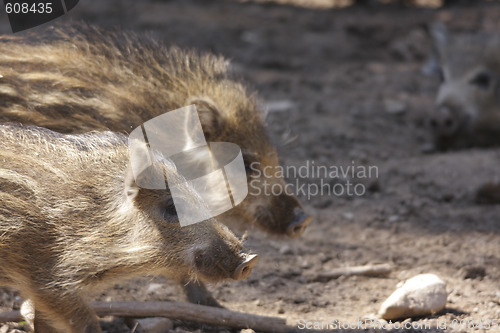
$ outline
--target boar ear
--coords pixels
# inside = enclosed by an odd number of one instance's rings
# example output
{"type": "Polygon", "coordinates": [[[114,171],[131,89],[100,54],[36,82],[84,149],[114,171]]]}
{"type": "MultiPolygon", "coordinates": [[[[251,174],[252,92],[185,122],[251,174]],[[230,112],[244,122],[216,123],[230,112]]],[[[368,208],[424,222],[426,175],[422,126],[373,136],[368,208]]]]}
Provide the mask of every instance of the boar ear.
{"type": "Polygon", "coordinates": [[[425,64],[422,69],[423,73],[429,76],[435,75],[440,76],[442,81],[444,80],[442,67],[444,60],[446,49],[448,48],[449,38],[449,34],[448,30],[445,25],[441,22],[436,22],[428,26],[428,30],[429,36],[431,40],[431,49],[429,53],[428,58],[425,64]]]}
{"type": "Polygon", "coordinates": [[[193,104],[196,106],[202,127],[207,141],[216,140],[216,139],[221,131],[222,133],[224,120],[223,121],[222,114],[219,108],[210,98],[204,97],[192,97],[187,100],[187,105],[193,104]]]}
{"type": "Polygon", "coordinates": [[[131,165],[129,165],[125,174],[124,184],[125,188],[125,193],[127,197],[131,200],[134,200],[137,196],[139,192],[140,188],[137,184],[133,173],[131,165]]]}
{"type": "Polygon", "coordinates": [[[125,191],[126,196],[131,199],[135,199],[139,192],[140,188],[137,183],[133,170],[144,170],[150,162],[148,147],[144,141],[140,140],[133,140],[129,138],[129,148],[130,152],[129,157],[129,161],[125,175],[124,183],[125,191]]]}
{"type": "MultiPolygon", "coordinates": [[[[127,196],[135,198],[140,188],[157,190],[166,189],[166,181],[162,163],[155,161],[150,148],[144,139],[140,131],[140,138],[135,131],[130,135],[128,144],[129,150],[129,162],[125,177],[125,191],[127,196]]],[[[141,130],[139,127],[137,130],[141,130]]]]}
{"type": "Polygon", "coordinates": [[[131,199],[135,199],[138,194],[140,188],[137,183],[135,175],[136,174],[145,169],[151,164],[151,160],[149,148],[145,141],[142,131],[142,126],[133,130],[130,134],[128,140],[129,160],[124,180],[124,188],[126,196],[131,199]],[[137,173],[133,173],[135,169],[137,173]]]}
{"type": "Polygon", "coordinates": [[[450,34],[445,24],[441,22],[435,22],[429,26],[429,33],[432,40],[432,44],[433,50],[439,58],[441,60],[447,48],[450,40],[450,34]]]}

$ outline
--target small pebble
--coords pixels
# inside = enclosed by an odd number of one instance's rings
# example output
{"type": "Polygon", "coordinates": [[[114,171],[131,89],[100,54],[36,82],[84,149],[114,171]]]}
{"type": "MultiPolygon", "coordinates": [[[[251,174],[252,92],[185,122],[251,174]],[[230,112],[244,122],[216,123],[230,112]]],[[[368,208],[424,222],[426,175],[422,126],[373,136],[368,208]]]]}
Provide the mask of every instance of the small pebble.
{"type": "Polygon", "coordinates": [[[392,223],[398,222],[399,220],[399,216],[397,215],[391,215],[389,218],[389,222],[392,223]]]}
{"type": "Polygon", "coordinates": [[[280,248],[279,253],[282,255],[288,255],[293,254],[292,248],[288,245],[284,245],[280,248]]]}
{"type": "Polygon", "coordinates": [[[423,316],[437,313],[445,307],[447,299],[446,284],[440,278],[433,274],[420,274],[404,282],[382,305],[379,312],[379,316],[386,320],[392,320],[403,319],[416,316],[423,316]]]}
{"type": "Polygon", "coordinates": [[[289,100],[280,100],[276,101],[271,101],[267,102],[266,107],[266,111],[271,113],[272,112],[283,112],[291,110],[294,106],[293,102],[289,100]]]}
{"type": "Polygon", "coordinates": [[[252,329],[248,328],[249,329],[243,329],[239,332],[242,333],[254,333],[256,332],[252,329]]]}
{"type": "Polygon", "coordinates": [[[342,216],[346,219],[350,221],[354,219],[354,214],[350,212],[344,212],[346,213],[342,213],[342,216]]]}
{"type": "Polygon", "coordinates": [[[398,100],[390,99],[386,99],[384,102],[385,109],[387,113],[391,114],[398,115],[402,114],[406,112],[407,107],[405,103],[398,100]]]}

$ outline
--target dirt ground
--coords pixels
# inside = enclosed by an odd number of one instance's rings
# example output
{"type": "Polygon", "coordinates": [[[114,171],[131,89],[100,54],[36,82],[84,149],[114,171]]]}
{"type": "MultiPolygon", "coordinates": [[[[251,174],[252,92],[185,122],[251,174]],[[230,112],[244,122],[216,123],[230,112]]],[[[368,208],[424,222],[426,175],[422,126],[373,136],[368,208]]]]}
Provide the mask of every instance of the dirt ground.
{"type": "MultiPolygon", "coordinates": [[[[286,318],[289,325],[296,326],[300,319],[313,322],[337,319],[348,324],[373,316],[400,281],[421,273],[435,273],[447,283],[448,301],[445,311],[433,316],[413,320],[432,324],[432,329],[400,330],[406,332],[438,332],[436,322],[466,319],[476,322],[500,318],[500,205],[478,205],[474,200],[477,187],[490,181],[500,181],[500,148],[466,150],[426,154],[422,148],[430,139],[425,119],[432,108],[438,80],[421,73],[429,46],[425,25],[436,20],[445,21],[455,31],[500,30],[500,6],[493,4],[435,10],[390,6],[372,8],[312,9],[281,4],[206,0],[175,1],[83,0],[65,19],[82,19],[104,26],[120,25],[131,30],[151,33],[167,43],[221,54],[232,59],[234,71],[258,92],[268,110],[269,130],[279,149],[282,164],[288,166],[375,167],[378,172],[370,177],[290,176],[289,181],[310,188],[309,195],[301,194],[302,203],[315,220],[301,238],[294,240],[271,238],[257,231],[250,231],[246,246],[260,255],[260,261],[249,278],[240,282],[228,282],[208,287],[227,309],[286,318]],[[390,262],[394,268],[389,278],[343,277],[326,282],[310,282],[313,275],[340,267],[390,262]],[[332,193],[315,194],[311,192],[323,181],[339,190],[350,184],[360,184],[357,191],[366,190],[360,195],[332,193]]],[[[160,277],[138,279],[111,287],[93,298],[102,300],[185,300],[179,286],[160,277]]],[[[3,288],[0,292],[0,312],[18,309],[21,301],[17,292],[3,288]]],[[[103,328],[108,332],[130,332],[121,318],[103,318],[103,328]]],[[[176,331],[217,332],[230,330],[176,322],[176,331]]],[[[500,332],[500,329],[471,329],[448,326],[446,332],[500,332]]],[[[0,326],[1,333],[23,330],[18,323],[0,326]]],[[[1,31],[8,32],[6,15],[1,20],[1,31]]]]}

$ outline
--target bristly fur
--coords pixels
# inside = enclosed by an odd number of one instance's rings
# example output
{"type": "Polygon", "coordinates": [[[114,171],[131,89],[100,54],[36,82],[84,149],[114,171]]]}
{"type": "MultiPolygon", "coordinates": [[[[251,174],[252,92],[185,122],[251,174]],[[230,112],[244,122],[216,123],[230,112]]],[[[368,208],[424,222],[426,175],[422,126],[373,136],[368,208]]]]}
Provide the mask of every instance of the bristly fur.
{"type": "MultiPolygon", "coordinates": [[[[254,225],[271,234],[288,235],[292,224],[295,231],[301,205],[296,198],[285,191],[279,196],[265,194],[265,189],[275,185],[285,188],[285,181],[274,173],[269,177],[262,172],[265,167],[274,171],[278,164],[277,153],[266,132],[260,105],[255,96],[229,74],[227,59],[217,56],[184,50],[164,45],[151,38],[137,35],[127,31],[110,31],[82,24],[72,26],[67,24],[50,28],[43,32],[29,32],[13,36],[0,37],[0,122],[13,122],[41,126],[62,133],[78,133],[110,130],[126,134],[147,121],[166,112],[191,104],[196,104],[207,142],[233,142],[241,147],[246,167],[254,164],[254,170],[247,168],[248,180],[253,182],[246,199],[236,207],[219,217],[225,223],[235,223],[246,228],[254,225]]],[[[153,191],[139,191],[140,195],[135,202],[137,207],[147,207],[150,201],[166,204],[166,198],[153,191]]],[[[196,293],[206,298],[208,291],[199,289],[196,293]]],[[[108,273],[98,273],[96,277],[106,277],[108,273]]],[[[189,296],[191,301],[197,302],[201,300],[189,296]]],[[[69,212],[78,216],[79,211],[69,212]]],[[[95,176],[89,172],[89,179],[95,176]]],[[[116,177],[127,178],[121,174],[116,177]]]]}
{"type": "Polygon", "coordinates": [[[264,194],[266,186],[279,186],[285,188],[284,180],[276,176],[264,177],[262,171],[266,167],[273,169],[279,165],[276,150],[266,133],[260,105],[253,94],[249,94],[244,86],[232,78],[228,71],[228,61],[222,57],[166,46],[151,38],[117,30],[109,31],[83,24],[55,26],[42,33],[38,32],[0,38],[0,102],[0,120],[40,126],[63,133],[78,133],[94,130],[111,130],[127,134],[145,122],[166,112],[191,104],[196,104],[207,142],[233,142],[241,147],[246,165],[254,164],[261,172],[259,178],[248,169],[249,181],[253,180],[254,188],[240,205],[221,217],[224,222],[249,228],[254,225],[272,234],[285,235],[289,226],[296,218],[294,211],[300,205],[296,198],[284,193],[278,196],[264,194]],[[257,210],[265,210],[270,218],[255,219],[257,210]]]}
{"type": "Polygon", "coordinates": [[[110,32],[82,24],[74,26],[67,25],[50,29],[44,33],[29,33],[21,37],[0,37],[0,93],[1,107],[0,120],[25,122],[29,120],[38,125],[62,132],[73,132],[100,129],[108,129],[118,131],[131,130],[145,121],[171,110],[184,106],[187,99],[196,96],[208,96],[223,110],[227,110],[236,121],[243,121],[251,115],[244,111],[254,108],[254,99],[248,96],[243,86],[228,78],[228,60],[209,54],[201,55],[193,51],[184,51],[176,47],[167,47],[151,38],[118,31],[110,32]]]}
{"type": "MultiPolygon", "coordinates": [[[[139,189],[130,197],[126,188],[135,184],[127,180],[128,166],[128,149],[125,135],[109,132],[68,135],[56,133],[46,129],[14,125],[0,125],[0,141],[2,145],[0,152],[0,284],[16,287],[34,303],[36,308],[57,327],[66,332],[98,332],[98,322],[84,301],[86,290],[135,275],[162,274],[180,281],[191,278],[215,281],[232,277],[232,273],[245,258],[240,241],[223,225],[213,219],[181,228],[175,215],[165,217],[161,212],[171,198],[168,192],[139,189]]],[[[186,199],[199,209],[199,198],[186,184],[182,192],[186,199]]]]}

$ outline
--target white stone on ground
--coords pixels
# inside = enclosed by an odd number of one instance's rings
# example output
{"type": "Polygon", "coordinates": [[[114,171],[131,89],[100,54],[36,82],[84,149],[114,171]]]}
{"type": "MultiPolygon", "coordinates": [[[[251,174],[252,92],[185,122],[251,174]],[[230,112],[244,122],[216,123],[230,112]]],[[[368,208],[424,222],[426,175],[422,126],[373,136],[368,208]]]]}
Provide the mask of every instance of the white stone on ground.
{"type": "Polygon", "coordinates": [[[378,315],[385,320],[390,320],[403,319],[418,316],[423,316],[436,313],[440,311],[445,307],[447,299],[446,284],[440,278],[433,274],[420,274],[398,285],[398,289],[382,304],[378,315]]]}
{"type": "Polygon", "coordinates": [[[392,99],[385,99],[384,102],[385,109],[387,113],[397,115],[405,113],[407,109],[407,107],[405,103],[401,101],[392,99]]]}

